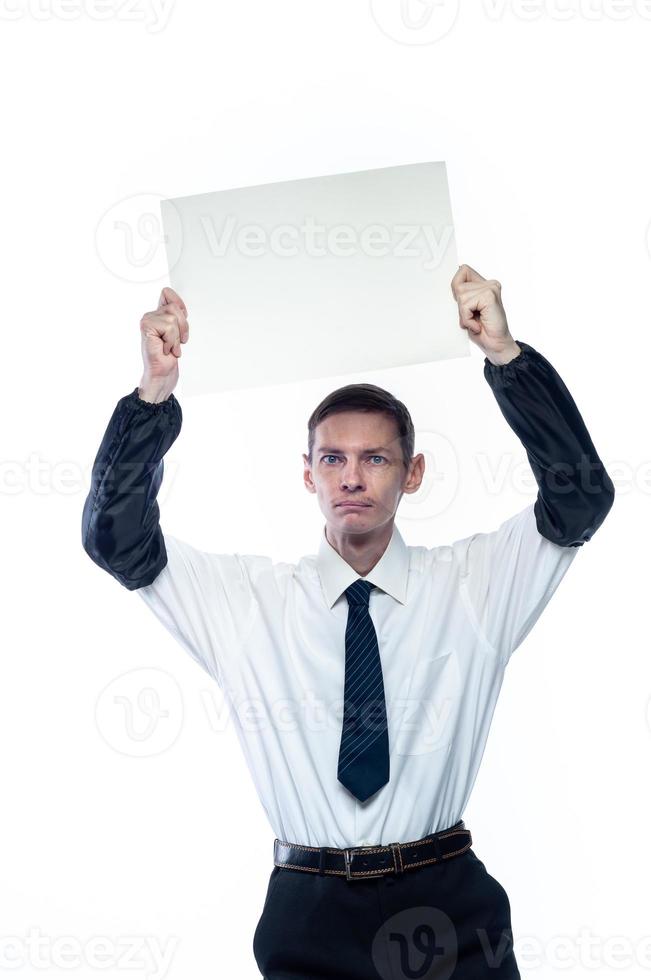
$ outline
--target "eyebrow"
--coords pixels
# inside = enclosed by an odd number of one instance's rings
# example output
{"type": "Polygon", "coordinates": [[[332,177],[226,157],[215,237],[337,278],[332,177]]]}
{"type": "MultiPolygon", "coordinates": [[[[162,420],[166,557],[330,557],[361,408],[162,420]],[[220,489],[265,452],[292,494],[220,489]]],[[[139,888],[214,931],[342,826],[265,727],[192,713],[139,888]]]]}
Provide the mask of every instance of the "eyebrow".
{"type": "MultiPolygon", "coordinates": [[[[316,451],[320,454],[336,454],[343,453],[344,450],[328,447],[318,447],[316,451]]],[[[381,446],[379,447],[375,447],[363,449],[360,451],[363,453],[377,453],[381,452],[390,453],[390,450],[381,446]]]]}

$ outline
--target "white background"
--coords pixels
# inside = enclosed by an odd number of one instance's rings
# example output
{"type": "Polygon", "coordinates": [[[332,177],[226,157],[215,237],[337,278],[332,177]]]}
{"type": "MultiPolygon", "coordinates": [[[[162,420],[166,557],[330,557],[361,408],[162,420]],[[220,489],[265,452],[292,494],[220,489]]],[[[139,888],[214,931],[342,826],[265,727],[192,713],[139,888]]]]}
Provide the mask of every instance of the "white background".
{"type": "MultiPolygon", "coordinates": [[[[400,8],[398,0],[205,4],[186,1],[165,6],[7,0],[1,3],[3,372],[1,757],[2,763],[0,935],[3,970],[14,977],[257,978],[251,945],[272,865],[273,835],[252,785],[232,724],[219,720],[220,692],[134,597],[89,560],[81,547],[80,522],[93,459],[114,406],[141,378],[139,316],[155,307],[165,278],[164,247],[147,218],[161,197],[427,160],[447,160],[460,260],[500,280],[512,334],[546,354],[570,388],[618,492],[612,512],[578,557],[540,621],[509,664],[480,773],[465,815],[478,854],[508,892],[521,971],[527,978],[647,976],[651,959],[648,842],[651,671],[648,638],[649,453],[647,385],[650,353],[648,301],[651,146],[648,139],[650,5],[613,0],[439,4],[400,8]],[[165,971],[134,947],[145,943],[172,956],[165,971]],[[136,694],[152,688],[165,717],[136,694]],[[102,957],[88,961],[96,937],[106,937],[102,957]],[[29,930],[42,939],[40,959],[28,941],[29,930]]],[[[499,413],[475,347],[472,356],[438,364],[185,400],[183,433],[168,454],[160,499],[165,529],[207,550],[253,552],[290,560],[315,551],[323,517],[301,481],[307,417],[328,390],[355,379],[379,383],[407,402],[429,470],[420,493],[401,502],[397,524],[409,544],[433,545],[495,526],[535,497],[524,450],[499,413]]]]}

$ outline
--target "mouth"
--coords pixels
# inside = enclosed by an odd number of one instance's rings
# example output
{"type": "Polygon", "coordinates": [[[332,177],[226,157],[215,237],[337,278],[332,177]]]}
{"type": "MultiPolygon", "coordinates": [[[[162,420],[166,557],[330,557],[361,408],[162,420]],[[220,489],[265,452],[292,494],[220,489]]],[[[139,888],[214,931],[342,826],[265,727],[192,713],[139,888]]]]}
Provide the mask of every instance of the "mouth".
{"type": "Polygon", "coordinates": [[[367,504],[351,503],[342,503],[337,505],[339,508],[355,510],[358,509],[364,509],[371,506],[367,504]]]}

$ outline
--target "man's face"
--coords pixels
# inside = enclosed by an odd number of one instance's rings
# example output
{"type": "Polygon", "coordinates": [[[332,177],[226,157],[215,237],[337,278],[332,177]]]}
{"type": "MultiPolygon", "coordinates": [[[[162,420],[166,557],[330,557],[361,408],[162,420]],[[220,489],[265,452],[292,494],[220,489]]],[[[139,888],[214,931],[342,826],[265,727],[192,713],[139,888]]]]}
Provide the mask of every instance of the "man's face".
{"type": "Polygon", "coordinates": [[[348,411],[332,414],[316,427],[311,468],[304,453],[304,481],[308,491],[317,494],[320,507],[330,527],[349,533],[367,532],[393,519],[403,492],[412,493],[421,485],[425,460],[422,454],[413,457],[409,471],[405,465],[395,420],[383,413],[348,411]]]}

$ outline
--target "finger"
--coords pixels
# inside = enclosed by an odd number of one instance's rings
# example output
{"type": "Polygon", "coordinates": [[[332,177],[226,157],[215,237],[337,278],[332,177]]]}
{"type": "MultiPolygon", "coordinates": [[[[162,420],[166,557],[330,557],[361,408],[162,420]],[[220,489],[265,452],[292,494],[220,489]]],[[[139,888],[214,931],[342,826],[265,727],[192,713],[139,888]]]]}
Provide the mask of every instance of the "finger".
{"type": "Polygon", "coordinates": [[[479,283],[487,281],[475,270],[466,264],[460,265],[451,282],[452,292],[456,299],[458,286],[468,282],[479,283]]]}
{"type": "Polygon", "coordinates": [[[493,290],[485,287],[475,294],[463,297],[459,302],[459,311],[462,322],[475,332],[479,332],[477,328],[481,329],[481,313],[495,304],[495,295],[493,290]],[[479,316],[473,316],[476,312],[479,316]]]}
{"type": "Polygon", "coordinates": [[[472,297],[459,301],[459,314],[462,324],[470,328],[475,328],[477,319],[474,315],[478,308],[478,304],[476,299],[472,297]]]}
{"type": "Polygon", "coordinates": [[[181,343],[186,343],[189,338],[189,325],[187,309],[181,297],[172,290],[171,291],[176,298],[175,301],[180,308],[183,314],[183,318],[180,327],[180,339],[181,343]]]}
{"type": "Polygon", "coordinates": [[[180,344],[181,340],[181,323],[186,321],[184,315],[176,304],[168,304],[157,310],[144,314],[140,322],[141,330],[145,335],[153,328],[157,336],[163,340],[163,352],[166,356],[171,350],[178,358],[181,354],[180,344]]]}
{"type": "Polygon", "coordinates": [[[165,305],[172,303],[177,303],[187,318],[187,310],[185,304],[177,292],[168,286],[163,288],[159,300],[158,309],[161,309],[165,305]]]}
{"type": "Polygon", "coordinates": [[[467,299],[468,297],[478,295],[487,291],[492,291],[495,297],[499,299],[501,294],[501,283],[496,280],[485,280],[481,282],[472,282],[462,283],[457,286],[457,300],[467,299]]]}
{"type": "Polygon", "coordinates": [[[162,342],[162,351],[165,356],[174,349],[178,352],[180,348],[180,330],[179,323],[180,311],[168,307],[146,315],[141,322],[146,334],[151,327],[162,342]]]}
{"type": "Polygon", "coordinates": [[[173,317],[167,324],[163,331],[159,334],[163,341],[163,354],[166,355],[174,350],[179,357],[180,347],[179,327],[177,317],[173,317]]]}
{"type": "Polygon", "coordinates": [[[491,289],[497,292],[501,290],[501,283],[495,279],[483,279],[478,281],[471,281],[460,284],[458,288],[461,292],[466,291],[491,289]]]}
{"type": "Polygon", "coordinates": [[[481,323],[479,318],[475,318],[467,308],[462,309],[464,310],[460,310],[459,323],[462,328],[466,329],[475,334],[481,333],[481,323]]]}
{"type": "Polygon", "coordinates": [[[181,343],[185,343],[189,336],[189,325],[186,313],[176,302],[172,302],[165,305],[158,310],[162,313],[170,313],[177,318],[179,326],[179,339],[181,343]]]}

